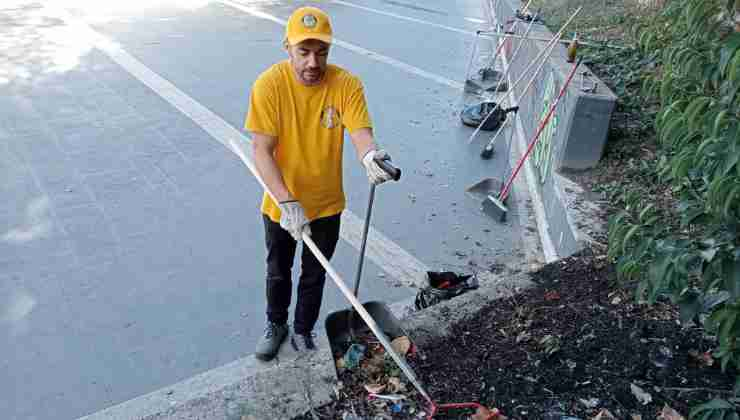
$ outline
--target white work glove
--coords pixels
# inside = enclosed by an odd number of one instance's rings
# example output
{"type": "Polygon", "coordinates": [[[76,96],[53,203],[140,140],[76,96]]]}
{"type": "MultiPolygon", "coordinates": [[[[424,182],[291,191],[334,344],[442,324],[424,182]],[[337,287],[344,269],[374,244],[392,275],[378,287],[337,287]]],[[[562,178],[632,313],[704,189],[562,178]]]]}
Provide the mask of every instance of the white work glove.
{"type": "Polygon", "coordinates": [[[390,160],[388,153],[383,150],[369,150],[362,159],[362,163],[366,169],[367,175],[371,184],[378,185],[392,179],[391,175],[385,171],[377,164],[376,160],[390,160]]]}
{"type": "Polygon", "coordinates": [[[280,226],[291,234],[291,235],[295,240],[301,242],[302,234],[304,232],[311,236],[311,232],[308,219],[306,218],[304,210],[300,203],[295,200],[290,200],[279,203],[279,207],[281,211],[280,222],[280,226]]]}

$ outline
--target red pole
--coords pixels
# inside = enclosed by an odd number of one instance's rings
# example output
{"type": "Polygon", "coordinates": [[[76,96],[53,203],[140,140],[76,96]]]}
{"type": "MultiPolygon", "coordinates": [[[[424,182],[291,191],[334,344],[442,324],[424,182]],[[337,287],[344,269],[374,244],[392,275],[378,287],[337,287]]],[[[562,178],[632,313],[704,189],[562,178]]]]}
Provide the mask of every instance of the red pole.
{"type": "Polygon", "coordinates": [[[555,102],[551,106],[545,118],[541,122],[537,132],[532,140],[529,144],[527,149],[524,154],[519,160],[515,168],[498,197],[499,201],[503,203],[507,197],[514,179],[518,174],[524,162],[533,149],[539,138],[542,132],[546,126],[559,102],[564,95],[577,69],[581,63],[582,56],[573,66],[555,102]]]}

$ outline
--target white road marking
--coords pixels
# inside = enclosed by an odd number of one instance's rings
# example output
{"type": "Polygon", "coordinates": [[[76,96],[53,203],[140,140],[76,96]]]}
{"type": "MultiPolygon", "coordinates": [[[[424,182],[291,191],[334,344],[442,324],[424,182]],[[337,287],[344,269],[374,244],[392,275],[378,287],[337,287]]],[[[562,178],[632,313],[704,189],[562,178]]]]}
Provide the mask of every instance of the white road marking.
{"type": "Polygon", "coordinates": [[[480,23],[478,24],[486,23],[486,21],[482,19],[467,17],[464,18],[464,19],[474,23],[480,23]]]}
{"type": "MultiPolygon", "coordinates": [[[[438,83],[462,91],[464,84],[427,71],[387,56],[372,51],[350,43],[334,38],[334,44],[346,49],[368,57],[369,58],[400,69],[408,73],[428,79],[438,83]]],[[[220,0],[219,2],[257,17],[271,21],[279,24],[285,26],[287,21],[249,6],[244,5],[228,0],[220,0]]]]}
{"type": "Polygon", "coordinates": [[[450,31],[472,36],[476,35],[474,31],[465,30],[448,26],[427,21],[380,10],[360,5],[342,0],[330,0],[335,3],[367,11],[374,13],[412,22],[431,26],[450,31]]]}
{"type": "MultiPolygon", "coordinates": [[[[154,72],[123,49],[119,45],[91,28],[83,21],[71,15],[65,10],[56,8],[58,15],[93,45],[102,51],[124,69],[188,117],[218,141],[242,159],[248,167],[253,160],[249,137],[237,130],[217,115],[180,90],[171,83],[154,72]]],[[[411,287],[418,287],[424,284],[427,269],[424,264],[380,232],[371,227],[368,240],[367,257],[396,280],[411,287]]],[[[340,234],[342,238],[358,250],[362,229],[362,221],[348,210],[345,210],[340,234]]]]}

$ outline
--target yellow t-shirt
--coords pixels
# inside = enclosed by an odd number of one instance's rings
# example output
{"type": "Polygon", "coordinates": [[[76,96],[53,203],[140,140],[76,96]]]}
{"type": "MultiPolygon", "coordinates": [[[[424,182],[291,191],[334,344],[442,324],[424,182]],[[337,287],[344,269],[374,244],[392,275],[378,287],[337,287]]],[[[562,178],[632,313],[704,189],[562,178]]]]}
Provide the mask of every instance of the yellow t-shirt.
{"type": "MultiPolygon", "coordinates": [[[[288,60],[272,66],[258,77],[252,88],[249,107],[245,124],[245,130],[277,137],[275,158],[288,190],[302,205],[309,220],[336,215],[345,208],[345,198],[342,185],[342,164],[344,127],[351,133],[360,128],[371,127],[362,84],[357,77],[334,65],[328,65],[324,80],[318,86],[305,86],[297,80],[288,60]]],[[[281,217],[279,208],[266,193],[263,198],[261,211],[276,223],[281,217]]]]}

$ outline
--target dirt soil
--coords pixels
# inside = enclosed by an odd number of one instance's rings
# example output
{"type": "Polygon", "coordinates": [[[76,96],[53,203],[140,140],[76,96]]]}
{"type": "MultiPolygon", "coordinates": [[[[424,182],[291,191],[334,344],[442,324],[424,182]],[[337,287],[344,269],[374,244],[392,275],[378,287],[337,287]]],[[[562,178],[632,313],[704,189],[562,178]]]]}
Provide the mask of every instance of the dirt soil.
{"type": "MultiPolygon", "coordinates": [[[[679,323],[677,309],[668,303],[659,303],[654,306],[636,304],[630,293],[616,283],[612,267],[604,258],[589,253],[550,264],[534,275],[538,286],[511,298],[493,301],[474,316],[454,326],[456,335],[419,349],[419,354],[408,359],[436,402],[479,402],[489,407],[496,407],[510,419],[593,419],[604,408],[619,419],[655,419],[666,404],[686,417],[690,407],[717,396],[725,397],[732,392],[735,372],[722,373],[719,364],[706,357],[716,343],[695,326],[682,327],[679,323]]],[[[405,419],[418,418],[423,406],[416,402],[406,403],[415,410],[392,415],[390,403],[367,401],[367,391],[349,375],[343,375],[342,398],[300,418],[353,418],[344,413],[356,413],[358,419],[381,418],[405,419]]],[[[468,418],[458,413],[434,418],[468,418]]],[[[413,401],[414,392],[406,392],[413,401]]]]}

